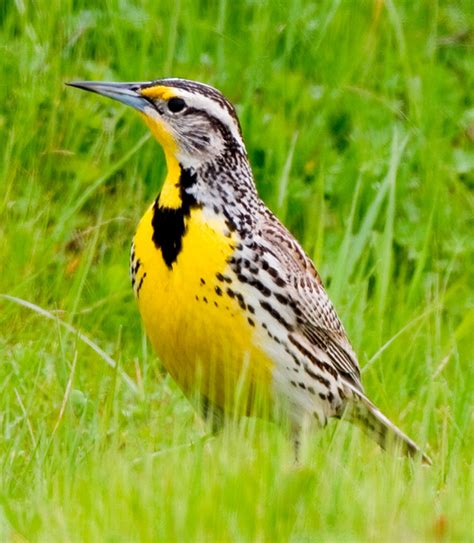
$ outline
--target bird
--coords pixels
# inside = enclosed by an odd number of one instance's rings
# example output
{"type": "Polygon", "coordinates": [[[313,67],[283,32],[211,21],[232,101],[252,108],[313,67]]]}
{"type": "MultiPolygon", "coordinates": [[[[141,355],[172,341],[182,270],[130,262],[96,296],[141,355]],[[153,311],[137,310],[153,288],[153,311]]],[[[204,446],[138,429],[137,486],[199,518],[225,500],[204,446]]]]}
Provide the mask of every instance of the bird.
{"type": "Polygon", "coordinates": [[[356,423],[384,449],[391,448],[430,465],[431,459],[368,399],[362,385],[359,363],[347,335],[314,265],[295,238],[259,197],[235,107],[220,91],[210,85],[183,78],[164,78],[141,82],[73,81],[68,85],[116,100],[137,110],[163,149],[167,172],[161,190],[140,221],[131,245],[130,262],[131,282],[148,338],[163,365],[188,398],[195,402],[217,430],[228,416],[255,415],[288,420],[297,449],[302,429],[309,423],[321,429],[333,417],[356,423]]]}

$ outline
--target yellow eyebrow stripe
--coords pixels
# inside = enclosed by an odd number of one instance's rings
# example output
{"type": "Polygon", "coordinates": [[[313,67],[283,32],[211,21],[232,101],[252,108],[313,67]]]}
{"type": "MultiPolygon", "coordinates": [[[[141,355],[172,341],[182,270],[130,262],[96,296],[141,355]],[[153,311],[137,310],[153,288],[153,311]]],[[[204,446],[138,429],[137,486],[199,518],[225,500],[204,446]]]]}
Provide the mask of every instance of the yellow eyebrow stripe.
{"type": "Polygon", "coordinates": [[[176,96],[175,89],[168,87],[160,85],[155,85],[157,86],[147,87],[141,90],[141,95],[153,99],[160,99],[167,100],[171,98],[176,96]]]}

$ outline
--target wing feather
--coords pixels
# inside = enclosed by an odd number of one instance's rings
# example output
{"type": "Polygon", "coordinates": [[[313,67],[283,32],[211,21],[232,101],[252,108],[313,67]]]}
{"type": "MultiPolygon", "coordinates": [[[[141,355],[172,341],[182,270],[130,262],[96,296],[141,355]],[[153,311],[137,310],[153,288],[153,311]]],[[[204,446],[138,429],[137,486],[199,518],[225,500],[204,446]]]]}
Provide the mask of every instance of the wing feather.
{"type": "Polygon", "coordinates": [[[323,286],[320,278],[312,262],[295,239],[273,214],[267,212],[259,230],[262,240],[268,249],[279,262],[289,295],[292,301],[291,307],[293,311],[296,328],[293,333],[300,334],[317,350],[325,352],[334,367],[340,376],[361,391],[363,390],[360,379],[360,370],[357,359],[340,320],[323,286]]]}

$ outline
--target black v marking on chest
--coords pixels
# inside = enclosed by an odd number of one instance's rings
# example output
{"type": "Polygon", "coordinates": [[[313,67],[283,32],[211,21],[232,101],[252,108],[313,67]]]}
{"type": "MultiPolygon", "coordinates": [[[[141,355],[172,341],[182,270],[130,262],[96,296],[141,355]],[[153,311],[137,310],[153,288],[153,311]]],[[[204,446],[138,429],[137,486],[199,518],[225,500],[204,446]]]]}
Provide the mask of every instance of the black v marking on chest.
{"type": "Polygon", "coordinates": [[[159,201],[159,194],[156,199],[153,208],[152,226],[153,230],[152,239],[156,248],[161,250],[163,258],[167,267],[171,269],[173,265],[176,261],[182,249],[182,244],[187,228],[187,220],[192,209],[199,207],[194,197],[185,190],[196,183],[196,175],[188,170],[181,168],[179,183],[180,189],[181,206],[177,208],[172,208],[160,206],[159,201]]]}

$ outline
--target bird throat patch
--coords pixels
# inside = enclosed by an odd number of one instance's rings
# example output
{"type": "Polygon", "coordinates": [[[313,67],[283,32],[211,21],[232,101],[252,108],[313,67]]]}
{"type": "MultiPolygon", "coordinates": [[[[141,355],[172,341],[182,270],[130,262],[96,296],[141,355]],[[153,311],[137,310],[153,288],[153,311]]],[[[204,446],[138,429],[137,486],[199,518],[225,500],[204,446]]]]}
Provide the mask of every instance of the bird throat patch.
{"type": "Polygon", "coordinates": [[[165,205],[160,205],[160,194],[156,199],[153,208],[152,226],[153,230],[153,234],[152,239],[156,248],[161,250],[163,259],[166,265],[171,269],[182,249],[182,241],[187,229],[186,223],[192,209],[199,207],[194,197],[185,190],[195,184],[197,179],[195,174],[186,169],[182,168],[179,179],[179,187],[181,203],[180,207],[168,207],[165,205]]]}

